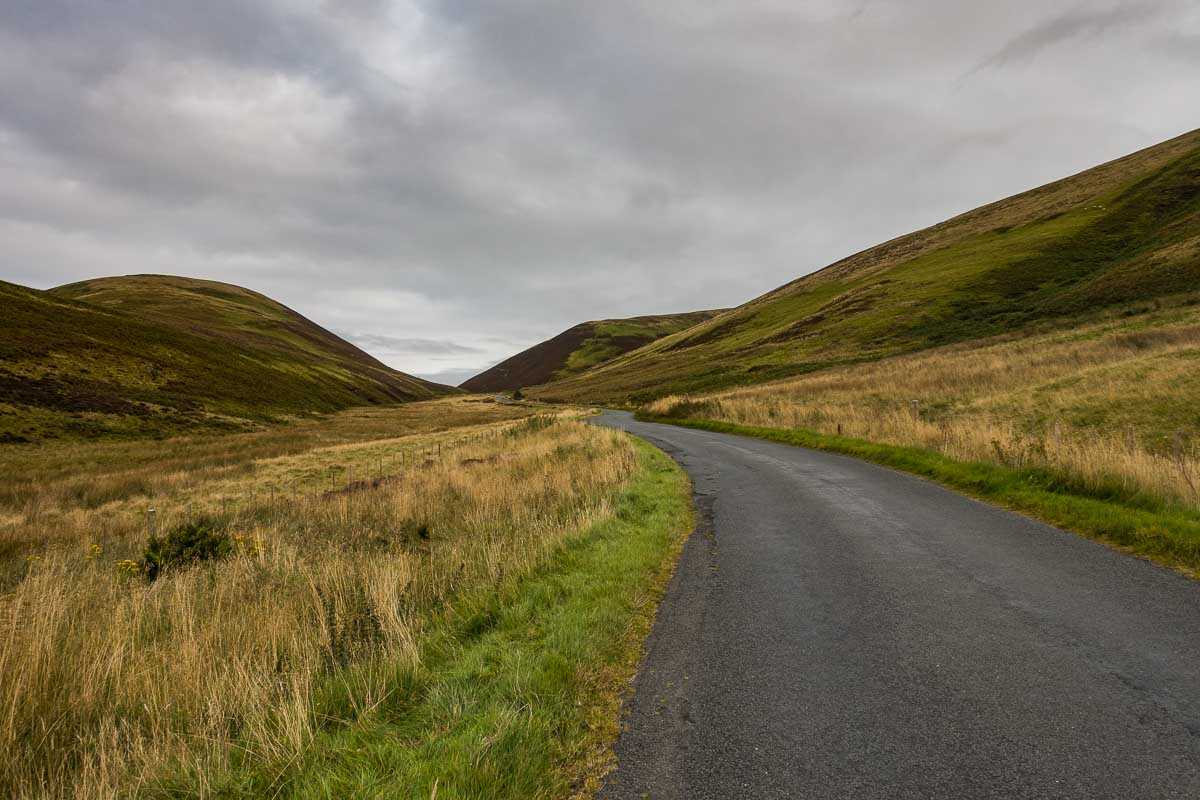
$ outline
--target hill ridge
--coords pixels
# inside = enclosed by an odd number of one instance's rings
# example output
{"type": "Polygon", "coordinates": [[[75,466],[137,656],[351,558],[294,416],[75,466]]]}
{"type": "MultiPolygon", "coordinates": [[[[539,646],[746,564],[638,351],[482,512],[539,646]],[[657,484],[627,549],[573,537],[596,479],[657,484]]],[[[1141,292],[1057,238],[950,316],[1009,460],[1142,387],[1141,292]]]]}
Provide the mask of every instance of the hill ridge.
{"type": "Polygon", "coordinates": [[[57,436],[157,436],[204,429],[242,429],[291,416],[332,411],[354,406],[426,399],[456,391],[397,371],[270,297],[233,284],[184,277],[141,274],[90,279],[43,291],[0,281],[0,334],[0,403],[8,408],[0,427],[0,437],[7,441],[28,441],[57,436]]]}
{"type": "Polygon", "coordinates": [[[675,314],[645,315],[635,317],[598,319],[579,323],[508,358],[460,384],[464,390],[480,392],[497,392],[541,384],[553,379],[580,373],[671,333],[718,314],[719,309],[675,314]]]}

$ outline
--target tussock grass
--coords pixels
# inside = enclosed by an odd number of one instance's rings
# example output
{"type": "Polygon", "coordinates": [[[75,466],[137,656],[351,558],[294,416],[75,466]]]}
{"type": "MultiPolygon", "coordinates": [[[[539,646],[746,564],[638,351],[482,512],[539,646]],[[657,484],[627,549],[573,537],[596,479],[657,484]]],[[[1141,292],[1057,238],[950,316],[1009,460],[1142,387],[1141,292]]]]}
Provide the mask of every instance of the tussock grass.
{"type": "MultiPolygon", "coordinates": [[[[329,728],[293,764],[260,764],[228,774],[215,786],[220,796],[317,798],[365,796],[512,799],[590,797],[615,761],[610,745],[617,736],[620,698],[632,677],[656,607],[691,522],[690,488],[684,474],[663,453],[635,440],[638,466],[631,480],[615,499],[612,514],[573,538],[526,579],[478,588],[460,597],[427,628],[418,668],[394,676],[400,689],[349,725],[329,728]]],[[[193,792],[195,784],[184,781],[168,787],[164,794],[193,792]]]]}
{"type": "MultiPolygon", "coordinates": [[[[155,482],[149,457],[142,477],[156,493],[162,530],[203,510],[216,511],[236,546],[232,556],[146,581],[130,563],[144,539],[125,525],[147,499],[116,499],[94,508],[81,501],[58,517],[73,530],[56,535],[46,527],[46,541],[33,559],[17,558],[20,573],[0,598],[0,795],[15,797],[104,797],[160,785],[164,774],[185,775],[190,792],[206,793],[212,776],[249,764],[296,764],[316,737],[394,699],[423,660],[423,641],[441,612],[466,593],[513,582],[547,564],[567,541],[612,516],[617,497],[636,469],[637,456],[629,438],[563,418],[530,424],[502,422],[434,434],[336,445],[251,461],[242,476],[219,472],[192,492],[155,482]],[[311,477],[310,492],[271,497],[259,491],[222,513],[220,492],[278,475],[311,477]],[[343,480],[338,491],[324,489],[329,463],[368,466],[390,456],[401,466],[393,480],[343,480]],[[89,522],[107,535],[88,536],[89,522]]],[[[29,531],[46,507],[45,497],[30,521],[28,497],[9,524],[29,531]]],[[[210,445],[196,443],[196,463],[210,463],[210,445]]],[[[272,444],[252,441],[250,449],[270,453],[272,444]]],[[[48,497],[71,499],[51,486],[48,497]]]]}

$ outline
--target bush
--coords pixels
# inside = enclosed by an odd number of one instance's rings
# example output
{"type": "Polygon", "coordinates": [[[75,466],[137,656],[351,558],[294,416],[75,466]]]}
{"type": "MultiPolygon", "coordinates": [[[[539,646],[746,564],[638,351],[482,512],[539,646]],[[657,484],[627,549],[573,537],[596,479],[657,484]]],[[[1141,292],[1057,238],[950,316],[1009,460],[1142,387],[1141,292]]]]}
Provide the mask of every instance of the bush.
{"type": "Polygon", "coordinates": [[[524,399],[524,395],[520,387],[518,387],[513,390],[512,397],[513,401],[520,401],[524,399]]]}
{"type": "Polygon", "coordinates": [[[183,568],[205,561],[225,558],[233,552],[232,538],[222,528],[218,521],[206,516],[177,526],[163,538],[151,536],[144,551],[142,566],[148,579],[153,582],[163,571],[183,568]]]}
{"type": "Polygon", "coordinates": [[[546,415],[538,415],[529,417],[510,427],[507,432],[508,436],[515,438],[539,432],[551,427],[557,423],[557,417],[546,415]]]}

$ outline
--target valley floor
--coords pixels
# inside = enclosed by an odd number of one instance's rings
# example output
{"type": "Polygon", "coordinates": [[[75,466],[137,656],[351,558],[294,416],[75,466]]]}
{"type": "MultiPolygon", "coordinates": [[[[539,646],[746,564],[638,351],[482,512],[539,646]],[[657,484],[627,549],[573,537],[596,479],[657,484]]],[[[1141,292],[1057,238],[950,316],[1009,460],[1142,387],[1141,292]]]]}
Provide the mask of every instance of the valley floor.
{"type": "Polygon", "coordinates": [[[469,397],[360,410],[260,433],[151,442],[14,445],[0,451],[0,794],[16,798],[204,795],[243,796],[363,796],[390,780],[395,797],[558,797],[583,789],[602,771],[616,724],[617,695],[631,674],[661,586],[691,520],[687,479],[666,457],[624,435],[583,425],[578,413],[469,397]]]}

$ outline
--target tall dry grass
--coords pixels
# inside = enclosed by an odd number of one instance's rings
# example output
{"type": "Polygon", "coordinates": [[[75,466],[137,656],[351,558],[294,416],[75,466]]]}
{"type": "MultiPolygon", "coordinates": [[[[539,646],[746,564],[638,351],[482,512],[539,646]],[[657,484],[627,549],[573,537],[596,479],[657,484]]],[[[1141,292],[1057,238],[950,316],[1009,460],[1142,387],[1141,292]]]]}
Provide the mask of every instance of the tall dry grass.
{"type": "Polygon", "coordinates": [[[319,420],[308,420],[255,433],[181,438],[164,441],[72,442],[0,446],[0,592],[12,585],[24,556],[41,554],[47,547],[100,544],[115,557],[130,557],[146,536],[148,508],[163,514],[234,513],[238,508],[274,498],[301,497],[355,480],[400,471],[433,448],[476,436],[487,424],[530,416],[532,408],[483,402],[476,398],[450,398],[383,408],[354,409],[319,420]]]}
{"type": "MultiPolygon", "coordinates": [[[[439,447],[425,447],[421,459],[407,460],[398,480],[358,481],[344,491],[259,499],[230,516],[237,549],[233,557],[176,572],[149,584],[105,549],[82,541],[51,547],[25,567],[23,578],[0,598],[0,796],[96,798],[132,790],[172,770],[186,769],[197,782],[241,757],[283,764],[301,754],[316,730],[330,716],[353,715],[382,701],[401,670],[417,667],[425,625],[456,594],[530,572],[573,535],[610,513],[610,502],[635,466],[634,450],[622,436],[567,420],[531,421],[448,435],[439,447]]],[[[187,517],[187,506],[170,509],[159,522],[164,529],[187,517]]],[[[379,442],[346,447],[388,448],[379,442]]]]}
{"type": "Polygon", "coordinates": [[[1200,505],[1200,316],[1193,310],[1129,320],[1114,320],[1084,329],[1006,341],[950,347],[858,366],[826,370],[805,377],[702,396],[664,398],[646,407],[651,413],[712,419],[756,426],[806,429],[896,445],[925,447],[956,459],[1051,469],[1100,493],[1114,488],[1192,506],[1200,505]]]}
{"type": "Polygon", "coordinates": [[[113,501],[168,493],[182,486],[199,486],[214,480],[243,478],[264,461],[338,445],[432,433],[528,416],[534,412],[526,406],[497,404],[487,398],[455,397],[388,407],[352,409],[320,418],[302,420],[249,433],[179,437],[162,441],[49,441],[36,445],[0,446],[0,517],[26,514],[40,507],[51,509],[95,509],[113,501]]]}

